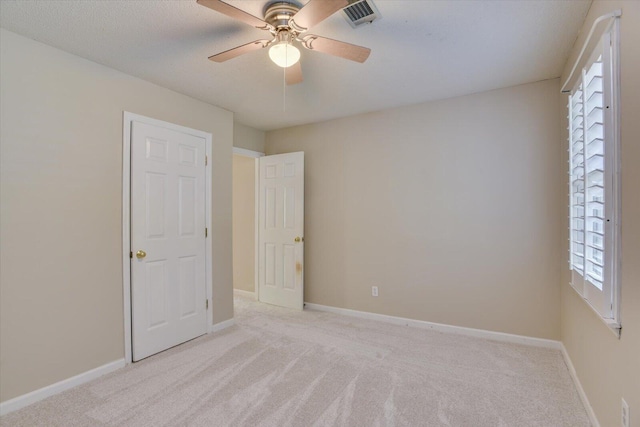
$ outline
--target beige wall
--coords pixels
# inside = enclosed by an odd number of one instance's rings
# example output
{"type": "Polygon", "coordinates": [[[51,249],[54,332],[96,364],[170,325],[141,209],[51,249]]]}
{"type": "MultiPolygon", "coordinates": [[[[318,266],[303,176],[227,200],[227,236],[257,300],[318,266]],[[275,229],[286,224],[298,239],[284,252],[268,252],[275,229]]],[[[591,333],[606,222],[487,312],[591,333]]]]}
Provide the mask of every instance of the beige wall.
{"type": "Polygon", "coordinates": [[[265,132],[248,126],[237,123],[234,123],[233,147],[242,148],[262,153],[265,151],[265,132]]]}
{"type": "MultiPolygon", "coordinates": [[[[621,319],[623,327],[621,336],[618,340],[569,285],[566,256],[562,257],[562,276],[561,336],[600,424],[604,427],[620,425],[621,400],[623,396],[630,406],[632,426],[640,427],[640,189],[640,2],[630,1],[594,1],[562,76],[566,77],[595,19],[616,9],[622,9],[621,28],[621,193],[621,235],[622,257],[621,282],[621,319]]],[[[561,96],[562,122],[561,152],[566,166],[566,96],[561,96]]],[[[566,231],[562,236],[563,255],[568,251],[566,231]]],[[[563,217],[567,216],[565,195],[563,193],[563,217]]],[[[565,221],[563,232],[567,229],[565,221]]]]}
{"type": "Polygon", "coordinates": [[[553,80],[288,129],[267,132],[266,154],[305,151],[305,300],[309,302],[461,326],[553,339],[559,339],[559,317],[560,243],[557,238],[565,221],[558,214],[566,188],[561,186],[563,170],[558,158],[558,133],[561,117],[558,101],[559,80],[553,80]],[[380,297],[371,297],[371,285],[379,286],[380,297]]]}
{"type": "Polygon", "coordinates": [[[122,131],[124,110],[213,133],[213,314],[215,323],[232,318],[231,173],[233,118],[232,113],[173,92],[6,31],[1,31],[1,196],[0,343],[0,400],[4,401],[124,357],[121,219],[122,201],[122,131]]]}
{"type": "Polygon", "coordinates": [[[255,159],[234,154],[233,159],[233,288],[254,293],[255,269],[255,159]]]}

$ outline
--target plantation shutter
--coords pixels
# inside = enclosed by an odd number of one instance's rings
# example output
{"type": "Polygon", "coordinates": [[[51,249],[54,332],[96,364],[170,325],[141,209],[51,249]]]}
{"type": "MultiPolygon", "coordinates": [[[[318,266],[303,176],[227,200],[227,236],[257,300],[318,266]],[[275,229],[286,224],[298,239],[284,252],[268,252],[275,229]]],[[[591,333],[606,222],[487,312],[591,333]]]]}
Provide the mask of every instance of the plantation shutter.
{"type": "Polygon", "coordinates": [[[584,115],[586,119],[584,136],[585,140],[584,150],[585,154],[585,198],[586,202],[585,211],[585,267],[584,271],[585,279],[602,291],[603,287],[605,216],[604,183],[604,134],[603,73],[602,54],[597,59],[585,73],[583,94],[584,100],[584,115]]]}
{"type": "Polygon", "coordinates": [[[571,257],[570,255],[571,268],[582,276],[584,271],[585,245],[584,227],[585,211],[584,170],[584,112],[582,99],[583,95],[582,82],[569,99],[570,146],[571,208],[571,257]]]}
{"type": "Polygon", "coordinates": [[[580,79],[568,98],[570,185],[570,264],[572,286],[606,319],[613,319],[613,240],[613,206],[607,195],[612,193],[613,172],[615,168],[611,153],[607,154],[607,146],[614,143],[613,127],[611,74],[611,50],[610,35],[606,33],[582,70],[580,79]]]}

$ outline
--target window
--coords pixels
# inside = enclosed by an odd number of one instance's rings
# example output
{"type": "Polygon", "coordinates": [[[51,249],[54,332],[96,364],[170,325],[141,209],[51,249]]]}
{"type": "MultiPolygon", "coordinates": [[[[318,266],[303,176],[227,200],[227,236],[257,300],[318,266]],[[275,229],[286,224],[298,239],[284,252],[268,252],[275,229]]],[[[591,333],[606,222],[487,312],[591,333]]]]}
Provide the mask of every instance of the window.
{"type": "Polygon", "coordinates": [[[614,41],[616,25],[604,34],[581,71],[581,75],[568,97],[570,201],[570,254],[571,284],[612,328],[619,329],[618,301],[619,291],[617,278],[618,252],[617,240],[618,228],[618,155],[617,60],[614,41]]]}

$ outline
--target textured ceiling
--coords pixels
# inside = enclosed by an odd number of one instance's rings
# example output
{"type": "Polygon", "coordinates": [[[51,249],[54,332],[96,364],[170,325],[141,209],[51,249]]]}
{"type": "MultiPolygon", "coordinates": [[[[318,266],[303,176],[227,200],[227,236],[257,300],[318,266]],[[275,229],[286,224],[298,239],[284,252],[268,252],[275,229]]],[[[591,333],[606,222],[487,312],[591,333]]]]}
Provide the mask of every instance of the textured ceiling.
{"type": "MultiPolygon", "coordinates": [[[[283,86],[283,71],[270,61],[266,49],[250,53],[224,63],[212,63],[207,56],[264,37],[267,33],[236,21],[197,4],[194,0],[169,1],[71,0],[1,0],[0,5],[0,25],[9,30],[234,112],[236,121],[264,131],[404,105],[412,104],[558,77],[590,6],[591,0],[528,1],[524,0],[481,1],[374,0],[383,19],[353,30],[339,12],[312,29],[311,33],[372,48],[370,59],[361,64],[303,49],[301,61],[305,82],[294,86],[283,86]]],[[[227,0],[233,5],[259,17],[268,1],[227,0]]]]}

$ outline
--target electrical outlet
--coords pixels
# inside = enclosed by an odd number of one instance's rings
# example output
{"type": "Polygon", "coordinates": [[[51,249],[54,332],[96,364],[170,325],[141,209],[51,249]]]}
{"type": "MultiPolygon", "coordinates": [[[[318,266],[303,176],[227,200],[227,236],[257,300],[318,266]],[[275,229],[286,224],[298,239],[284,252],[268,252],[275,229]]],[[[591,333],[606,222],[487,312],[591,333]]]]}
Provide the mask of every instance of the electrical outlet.
{"type": "Polygon", "coordinates": [[[371,290],[373,298],[374,297],[378,297],[378,287],[376,286],[372,286],[371,290]]]}
{"type": "Polygon", "coordinates": [[[622,399],[622,416],[621,414],[622,422],[622,427],[630,427],[630,414],[629,407],[627,403],[623,397],[622,399]]]}

